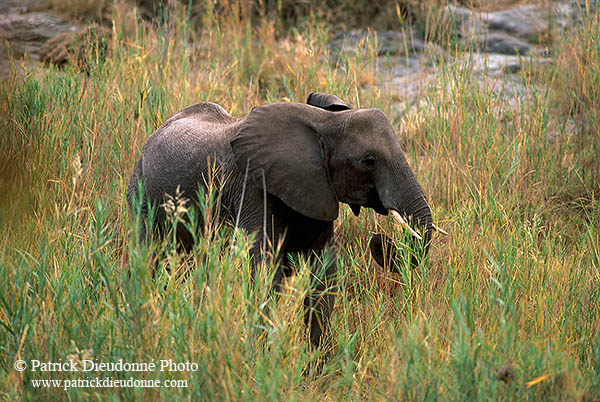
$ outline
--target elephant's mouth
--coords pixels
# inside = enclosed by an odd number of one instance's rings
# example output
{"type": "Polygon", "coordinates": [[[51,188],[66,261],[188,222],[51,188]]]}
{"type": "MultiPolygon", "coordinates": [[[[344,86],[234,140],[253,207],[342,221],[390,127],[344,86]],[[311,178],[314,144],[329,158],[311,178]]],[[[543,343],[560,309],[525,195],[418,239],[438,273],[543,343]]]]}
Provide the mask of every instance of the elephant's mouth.
{"type": "MultiPolygon", "coordinates": [[[[400,268],[397,264],[400,254],[393,241],[384,234],[380,233],[374,233],[369,242],[369,246],[372,256],[377,263],[386,270],[394,272],[400,268]]],[[[397,224],[405,229],[411,235],[410,239],[406,239],[409,248],[413,250],[409,258],[411,267],[416,269],[422,256],[426,255],[428,247],[427,240],[422,240],[426,233],[416,231],[398,211],[391,209],[389,211],[397,224]]]]}
{"type": "Polygon", "coordinates": [[[383,215],[387,215],[389,211],[384,206],[381,200],[375,187],[373,187],[368,191],[367,195],[367,199],[365,203],[361,204],[357,204],[351,203],[349,204],[354,214],[357,216],[359,215],[361,206],[367,208],[373,209],[377,213],[383,215]]]}
{"type": "MultiPolygon", "coordinates": [[[[384,206],[375,187],[367,192],[367,201],[362,204],[349,203],[354,215],[359,216],[361,207],[370,208],[379,214],[384,215],[391,213],[394,219],[399,225],[403,227],[413,236],[420,240],[422,239],[421,235],[417,230],[413,229],[404,216],[400,212],[393,209],[389,209],[384,206]]],[[[446,232],[434,225],[433,224],[433,229],[439,231],[444,234],[448,234],[446,232]]]]}

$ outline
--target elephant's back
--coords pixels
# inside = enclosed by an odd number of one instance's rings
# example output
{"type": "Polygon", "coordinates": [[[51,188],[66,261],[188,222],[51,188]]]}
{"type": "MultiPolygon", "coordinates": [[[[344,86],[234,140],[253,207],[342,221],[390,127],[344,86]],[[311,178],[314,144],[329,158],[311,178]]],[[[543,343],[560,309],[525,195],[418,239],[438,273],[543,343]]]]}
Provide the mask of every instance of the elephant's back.
{"type": "Polygon", "coordinates": [[[188,107],[173,116],[163,123],[147,140],[142,152],[142,168],[145,184],[150,198],[161,197],[166,193],[171,193],[178,186],[192,193],[196,191],[199,183],[210,169],[209,164],[219,163],[228,158],[231,151],[229,140],[235,134],[238,120],[232,117],[219,105],[207,102],[203,102],[188,107]]]}
{"type": "Polygon", "coordinates": [[[230,115],[218,104],[210,102],[202,102],[188,106],[167,120],[161,127],[170,125],[173,122],[185,118],[194,120],[198,122],[201,122],[225,125],[234,123],[237,120],[230,115]]]}
{"type": "Polygon", "coordinates": [[[184,153],[195,157],[202,153],[224,152],[229,149],[229,140],[235,133],[239,120],[232,117],[218,104],[207,102],[202,102],[187,107],[166,120],[147,140],[142,154],[155,154],[158,158],[162,155],[184,153]]]}

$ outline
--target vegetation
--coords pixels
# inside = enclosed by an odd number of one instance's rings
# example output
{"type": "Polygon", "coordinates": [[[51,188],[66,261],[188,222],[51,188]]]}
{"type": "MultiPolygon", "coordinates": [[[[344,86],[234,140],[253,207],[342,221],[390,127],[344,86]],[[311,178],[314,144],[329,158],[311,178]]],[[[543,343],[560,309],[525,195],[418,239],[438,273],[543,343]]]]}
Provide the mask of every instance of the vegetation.
{"type": "Polygon", "coordinates": [[[520,73],[526,93],[515,98],[513,108],[474,78],[465,62],[451,60],[441,65],[421,105],[398,117],[392,107],[399,97],[373,73],[374,43],[364,42],[364,52],[340,58],[339,65],[331,65],[327,56],[328,25],[315,14],[303,25],[280,34],[277,16],[255,20],[233,1],[218,14],[205,9],[201,24],[191,25],[186,7],[175,7],[162,25],[142,23],[119,7],[113,10],[114,30],[106,48],[91,40],[83,59],[64,67],[37,67],[22,75],[15,71],[0,83],[0,206],[0,395],[7,399],[164,399],[323,400],[385,399],[404,400],[597,400],[600,396],[600,166],[598,162],[600,94],[600,20],[597,14],[554,43],[552,65],[538,66],[533,63],[520,73]],[[403,234],[386,219],[366,210],[357,218],[345,206],[336,224],[340,289],[332,318],[330,347],[320,351],[309,349],[302,317],[302,302],[311,280],[305,261],[296,260],[297,272],[277,298],[268,292],[269,262],[252,286],[248,270],[248,235],[213,222],[217,200],[213,189],[205,194],[203,237],[191,255],[176,254],[168,240],[160,244],[139,244],[124,197],[128,179],[146,137],[173,113],[199,100],[219,103],[234,116],[246,115],[253,106],[280,100],[303,102],[312,91],[330,92],[357,107],[379,107],[392,118],[410,163],[429,197],[436,222],[451,234],[434,237],[428,262],[413,272],[400,260],[400,274],[383,273],[366,250],[372,231],[383,231],[401,244],[403,234]],[[148,362],[169,359],[176,363],[197,362],[199,370],[90,373],[17,371],[12,366],[19,359],[47,361],[148,362]],[[93,378],[97,375],[114,379],[188,379],[188,388],[35,388],[32,380],[93,378]],[[155,255],[164,255],[157,264],[174,274],[151,277],[155,255]]]}

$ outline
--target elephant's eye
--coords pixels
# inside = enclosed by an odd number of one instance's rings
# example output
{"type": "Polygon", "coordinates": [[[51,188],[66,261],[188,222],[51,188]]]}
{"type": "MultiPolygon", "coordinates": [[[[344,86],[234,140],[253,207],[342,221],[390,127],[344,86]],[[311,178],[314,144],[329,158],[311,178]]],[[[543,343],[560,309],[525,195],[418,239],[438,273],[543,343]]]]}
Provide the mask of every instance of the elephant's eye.
{"type": "Polygon", "coordinates": [[[361,159],[361,164],[369,170],[373,169],[375,166],[377,158],[374,155],[368,154],[361,159]]]}

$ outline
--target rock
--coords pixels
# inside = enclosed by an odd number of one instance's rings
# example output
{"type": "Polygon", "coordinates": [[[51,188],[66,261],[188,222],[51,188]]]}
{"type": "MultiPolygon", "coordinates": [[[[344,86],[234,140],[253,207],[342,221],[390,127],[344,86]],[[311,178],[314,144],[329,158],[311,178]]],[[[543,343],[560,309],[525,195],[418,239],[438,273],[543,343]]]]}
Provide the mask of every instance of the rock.
{"type": "Polygon", "coordinates": [[[32,58],[38,59],[39,55],[39,49],[43,43],[59,34],[77,31],[78,27],[67,21],[49,14],[37,12],[36,13],[20,14],[14,13],[4,14],[0,14],[0,31],[2,34],[1,38],[8,41],[15,56],[20,56],[26,53],[31,54],[32,58]]]}
{"type": "Polygon", "coordinates": [[[408,74],[411,74],[423,69],[423,63],[420,62],[418,58],[413,57],[399,56],[394,56],[383,59],[378,60],[376,68],[378,72],[389,72],[392,77],[404,76],[408,74]]]}
{"type": "Polygon", "coordinates": [[[557,2],[552,4],[552,20],[551,24],[556,28],[563,31],[567,29],[568,26],[574,25],[573,13],[574,13],[573,9],[574,1],[573,4],[569,4],[569,2],[557,2]]]}
{"type": "Polygon", "coordinates": [[[416,38],[414,32],[410,32],[405,34],[401,32],[388,31],[386,32],[377,33],[378,51],[378,55],[402,55],[411,54],[423,51],[425,47],[425,43],[423,40],[416,38]]]}
{"type": "Polygon", "coordinates": [[[45,2],[38,0],[2,0],[0,3],[0,14],[13,14],[11,13],[21,14],[34,11],[39,11],[44,8],[47,8],[48,6],[45,2]]]}
{"type": "Polygon", "coordinates": [[[520,79],[512,76],[506,76],[502,79],[492,78],[483,76],[479,82],[480,88],[482,88],[482,92],[487,92],[491,89],[492,93],[499,98],[501,98],[510,109],[513,109],[517,98],[523,97],[527,92],[527,88],[520,79]]]}
{"type": "Polygon", "coordinates": [[[586,19],[591,15],[598,9],[599,5],[597,1],[590,1],[581,0],[577,1],[571,1],[570,4],[569,10],[566,17],[571,25],[575,25],[580,23],[586,19]]]}
{"type": "Polygon", "coordinates": [[[377,47],[377,54],[380,56],[386,56],[409,55],[422,52],[429,45],[419,38],[415,31],[402,32],[394,31],[376,32],[372,34],[364,31],[351,31],[349,32],[339,32],[328,45],[330,55],[334,61],[337,61],[338,55],[346,53],[355,54],[370,37],[376,41],[377,47]]]}
{"type": "Polygon", "coordinates": [[[74,59],[84,64],[88,63],[85,59],[87,46],[95,46],[99,51],[99,56],[107,51],[107,44],[111,34],[111,30],[105,27],[94,25],[89,26],[82,30],[77,32],[71,31],[60,34],[44,43],[39,50],[40,60],[44,62],[54,64],[59,66],[67,63],[70,59],[74,59]]]}
{"type": "Polygon", "coordinates": [[[474,37],[473,41],[476,48],[484,52],[508,55],[525,55],[529,53],[531,46],[529,43],[502,32],[496,32],[485,35],[481,35],[474,37]]]}
{"type": "Polygon", "coordinates": [[[447,11],[449,17],[454,19],[460,36],[464,38],[493,31],[503,32],[522,39],[529,40],[535,37],[541,32],[545,31],[548,26],[548,22],[545,16],[547,14],[536,5],[532,5],[514,8],[506,10],[491,12],[477,12],[461,7],[449,5],[447,11]]]}
{"type": "Polygon", "coordinates": [[[427,88],[435,83],[436,76],[434,73],[424,72],[418,72],[394,78],[392,82],[394,87],[402,99],[408,103],[416,102],[423,97],[427,88]]]}
{"type": "Polygon", "coordinates": [[[507,33],[523,39],[528,40],[538,37],[542,33],[547,31],[549,12],[541,9],[536,5],[529,5],[505,10],[479,14],[480,18],[490,31],[499,31],[507,33]]]}
{"type": "Polygon", "coordinates": [[[521,70],[522,65],[520,56],[496,54],[472,53],[461,56],[461,63],[460,64],[470,68],[473,73],[486,73],[487,75],[494,76],[505,73],[515,73],[521,70]]]}
{"type": "Polygon", "coordinates": [[[478,17],[478,13],[463,7],[451,5],[449,5],[444,10],[445,15],[442,18],[453,20],[457,30],[458,35],[463,38],[469,38],[483,31],[485,27],[482,23],[481,18],[478,17]]]}
{"type": "Polygon", "coordinates": [[[80,39],[79,32],[69,31],[57,35],[43,44],[39,50],[40,60],[44,62],[59,65],[65,64],[69,58],[69,48],[80,39]]]}
{"type": "MultiPolygon", "coordinates": [[[[527,5],[504,10],[488,12],[480,12],[457,6],[449,5],[445,10],[445,18],[453,18],[457,29],[457,34],[465,40],[475,36],[497,33],[508,35],[521,40],[537,42],[552,30],[556,29],[562,31],[586,18],[585,0],[578,1],[555,1],[544,6],[532,5],[527,5]]],[[[591,5],[590,10],[597,6],[591,5]]]]}

